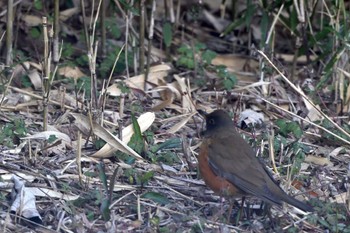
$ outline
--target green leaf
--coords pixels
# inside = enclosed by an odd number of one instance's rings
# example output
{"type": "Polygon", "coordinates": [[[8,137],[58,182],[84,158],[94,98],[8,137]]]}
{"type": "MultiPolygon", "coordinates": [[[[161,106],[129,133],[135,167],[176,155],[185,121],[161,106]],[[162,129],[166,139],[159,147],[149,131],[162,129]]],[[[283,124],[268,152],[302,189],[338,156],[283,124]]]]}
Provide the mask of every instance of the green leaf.
{"type": "Polygon", "coordinates": [[[192,51],[189,46],[185,45],[182,45],[181,47],[177,49],[178,52],[182,54],[187,54],[185,53],[191,52],[192,54],[192,51]]]}
{"type": "Polygon", "coordinates": [[[92,221],[96,219],[95,215],[93,211],[89,211],[87,214],[87,219],[92,222],[92,221]]]}
{"type": "Polygon", "coordinates": [[[132,123],[133,127],[135,136],[136,134],[138,138],[142,138],[142,135],[140,127],[136,118],[134,114],[132,112],[131,115],[132,123]]]}
{"type": "Polygon", "coordinates": [[[231,32],[239,26],[243,24],[245,20],[245,18],[243,17],[241,17],[237,19],[231,23],[227,26],[222,34],[222,36],[225,36],[231,32]]]}
{"type": "Polygon", "coordinates": [[[326,220],[325,222],[325,220],[320,218],[318,221],[320,222],[318,223],[322,223],[320,224],[326,227],[329,228],[330,226],[326,220]]]}
{"type": "Polygon", "coordinates": [[[30,78],[26,75],[22,75],[24,76],[21,76],[20,81],[21,85],[26,88],[31,87],[32,85],[30,78]]]}
{"type": "Polygon", "coordinates": [[[234,85],[235,84],[231,81],[233,80],[228,79],[224,79],[223,83],[224,87],[226,90],[230,90],[233,89],[234,85]]]}
{"type": "Polygon", "coordinates": [[[57,139],[56,135],[50,135],[48,139],[48,143],[52,143],[57,139]]]}
{"type": "Polygon", "coordinates": [[[136,168],[126,168],[123,173],[124,177],[126,177],[129,181],[133,181],[131,182],[129,183],[132,184],[136,181],[135,180],[134,178],[137,174],[137,170],[134,169],[136,168]]]}
{"type": "Polygon", "coordinates": [[[146,172],[146,173],[142,175],[141,180],[142,185],[146,185],[151,178],[153,178],[154,174],[154,171],[150,171],[146,172]]]}
{"type": "Polygon", "coordinates": [[[300,138],[302,136],[302,132],[299,126],[296,122],[288,122],[287,124],[286,122],[286,127],[285,129],[287,133],[293,133],[294,136],[298,138],[300,138]]]}
{"type": "Polygon", "coordinates": [[[300,124],[295,123],[297,124],[293,127],[292,132],[296,138],[299,138],[297,139],[301,138],[301,137],[303,133],[303,132],[300,126],[298,125],[300,124]]]}
{"type": "Polygon", "coordinates": [[[159,162],[172,166],[176,161],[178,164],[179,160],[178,157],[174,152],[168,151],[163,153],[162,153],[158,156],[157,157],[156,161],[159,162]]]}
{"type": "Polygon", "coordinates": [[[269,27],[269,21],[268,12],[266,12],[265,9],[262,13],[261,25],[260,25],[262,36],[261,34],[261,39],[260,44],[261,42],[261,47],[263,47],[267,38],[267,35],[269,27]]]}
{"type": "Polygon", "coordinates": [[[152,152],[155,153],[159,151],[160,150],[165,149],[169,149],[180,148],[181,146],[181,139],[179,138],[173,138],[169,139],[158,145],[153,148],[152,152]]]}
{"type": "Polygon", "coordinates": [[[91,78],[89,77],[81,77],[83,78],[79,78],[77,84],[77,89],[79,90],[81,89],[85,91],[86,98],[90,98],[91,94],[91,78]]]}
{"type": "Polygon", "coordinates": [[[121,82],[117,82],[117,85],[119,89],[120,89],[122,93],[127,94],[131,92],[129,86],[126,85],[124,81],[119,81],[121,82]]]}
{"type": "Polygon", "coordinates": [[[92,178],[97,176],[98,174],[96,172],[86,171],[88,172],[84,172],[84,175],[88,177],[92,177],[92,178]]]}
{"type": "Polygon", "coordinates": [[[287,122],[287,121],[282,119],[278,119],[275,123],[279,128],[279,133],[284,136],[287,137],[289,133],[292,133],[295,137],[299,139],[302,136],[303,132],[298,123],[296,122],[287,122]]]}
{"type": "Polygon", "coordinates": [[[164,204],[164,205],[169,203],[170,202],[168,198],[159,193],[155,192],[148,192],[144,194],[140,197],[145,198],[151,200],[160,204],[164,204]]]}
{"type": "Polygon", "coordinates": [[[180,57],[177,61],[177,65],[185,67],[189,69],[194,69],[194,62],[193,58],[190,59],[186,57],[180,57]]]}
{"type": "Polygon", "coordinates": [[[346,47],[342,46],[338,48],[336,52],[332,57],[328,63],[326,65],[324,69],[324,74],[321,79],[318,83],[316,87],[316,89],[320,89],[323,88],[326,83],[332,78],[332,74],[335,72],[334,69],[334,65],[339,61],[340,57],[344,52],[346,47]]]}
{"type": "Polygon", "coordinates": [[[151,145],[155,144],[154,143],[155,136],[153,132],[149,131],[145,131],[143,134],[143,136],[148,144],[151,145]]]}
{"type": "Polygon", "coordinates": [[[246,14],[244,18],[245,18],[246,26],[249,27],[250,27],[251,22],[255,12],[256,8],[257,7],[253,5],[251,0],[247,0],[247,3],[246,14]]]}
{"type": "Polygon", "coordinates": [[[144,142],[140,127],[138,123],[136,118],[133,113],[131,115],[132,123],[134,131],[134,133],[131,138],[129,143],[128,144],[130,147],[134,149],[137,153],[141,153],[143,151],[144,147],[144,142]]]}
{"type": "Polygon", "coordinates": [[[100,208],[101,214],[104,220],[105,221],[109,221],[110,219],[110,208],[109,210],[110,203],[108,198],[106,198],[102,200],[100,208]]]}
{"type": "Polygon", "coordinates": [[[94,145],[95,149],[99,150],[100,149],[107,143],[105,141],[101,139],[98,139],[94,141],[94,145]]]}
{"type": "Polygon", "coordinates": [[[100,162],[97,166],[97,167],[99,171],[99,176],[101,181],[103,185],[105,190],[107,191],[108,189],[107,181],[107,177],[105,171],[105,166],[103,162],[100,162]]]}
{"type": "Polygon", "coordinates": [[[207,48],[207,46],[205,44],[201,43],[196,43],[194,47],[196,52],[198,52],[207,48]]]}
{"type": "MultiPolygon", "coordinates": [[[[114,64],[116,58],[118,53],[119,53],[121,48],[120,47],[116,47],[112,49],[110,53],[108,53],[107,57],[103,59],[103,60],[99,66],[99,70],[101,74],[102,77],[107,77],[110,73],[114,64]]],[[[126,68],[125,52],[123,51],[120,56],[115,68],[114,72],[117,73],[123,72],[126,68]]],[[[131,65],[133,61],[132,53],[128,53],[127,60],[128,58],[128,64],[131,65]]]]}
{"type": "Polygon", "coordinates": [[[223,84],[226,90],[231,90],[235,85],[237,81],[237,79],[235,75],[227,71],[226,67],[222,66],[217,66],[216,69],[218,76],[224,79],[223,82],[223,84]]]}
{"type": "Polygon", "coordinates": [[[118,24],[116,24],[114,19],[108,19],[110,20],[106,20],[106,26],[107,30],[111,33],[114,39],[119,39],[121,36],[121,32],[118,26],[118,24]]]}
{"type": "Polygon", "coordinates": [[[329,35],[333,33],[335,33],[333,29],[329,25],[325,25],[323,29],[320,31],[316,33],[314,37],[311,37],[315,40],[311,41],[315,43],[311,44],[312,45],[316,44],[316,42],[317,44],[319,40],[320,41],[328,39],[329,35]]]}
{"type": "Polygon", "coordinates": [[[89,59],[87,55],[85,54],[82,55],[75,60],[77,64],[84,67],[85,66],[88,64],[89,64],[89,59]]]}
{"type": "Polygon", "coordinates": [[[34,8],[37,10],[41,11],[43,8],[42,1],[40,0],[35,0],[34,3],[34,8]]]}
{"type": "Polygon", "coordinates": [[[169,47],[171,44],[173,35],[172,34],[172,27],[170,23],[168,22],[167,22],[163,24],[163,39],[166,46],[167,47],[169,47]]]}
{"type": "Polygon", "coordinates": [[[150,221],[151,225],[157,227],[159,226],[160,222],[160,217],[159,216],[155,216],[151,218],[150,221]]]}
{"type": "Polygon", "coordinates": [[[34,39],[39,39],[41,36],[41,31],[36,27],[32,27],[30,30],[30,36],[34,39]]]}
{"type": "Polygon", "coordinates": [[[202,58],[203,62],[209,65],[209,63],[210,65],[212,61],[217,55],[214,51],[208,50],[204,51],[202,54],[202,58]]]}
{"type": "Polygon", "coordinates": [[[275,122],[276,124],[279,128],[279,132],[282,136],[286,137],[288,134],[287,128],[287,124],[286,120],[282,119],[279,119],[275,122]]]}
{"type": "Polygon", "coordinates": [[[63,44],[62,57],[67,58],[71,57],[73,55],[74,51],[74,49],[71,43],[65,43],[63,44]]]}
{"type": "Polygon", "coordinates": [[[295,7],[296,6],[293,6],[292,11],[290,17],[290,26],[292,31],[295,32],[296,32],[296,29],[299,22],[298,20],[297,13],[295,7]]]}
{"type": "Polygon", "coordinates": [[[123,0],[119,0],[119,2],[127,9],[125,10],[131,11],[134,15],[139,16],[140,16],[139,9],[134,7],[134,6],[129,3],[129,1],[123,0]]]}

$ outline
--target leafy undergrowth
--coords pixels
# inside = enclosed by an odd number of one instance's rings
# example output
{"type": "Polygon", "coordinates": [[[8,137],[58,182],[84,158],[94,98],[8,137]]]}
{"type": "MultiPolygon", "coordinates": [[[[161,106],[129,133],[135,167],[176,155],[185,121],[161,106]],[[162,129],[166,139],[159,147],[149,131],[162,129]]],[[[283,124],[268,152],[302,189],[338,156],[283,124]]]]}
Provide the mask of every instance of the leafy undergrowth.
{"type": "MultiPolygon", "coordinates": [[[[48,63],[42,62],[45,54],[40,12],[54,12],[52,4],[35,1],[24,3],[17,27],[19,40],[16,48],[13,65],[1,71],[0,127],[1,181],[1,232],[28,232],[29,228],[36,231],[79,232],[239,232],[243,231],[264,232],[350,232],[348,181],[349,165],[349,72],[346,25],[347,20],[343,4],[326,8],[340,18],[321,19],[321,9],[315,6],[309,28],[300,22],[295,5],[290,2],[267,5],[247,1],[245,7],[237,12],[234,20],[219,17],[219,6],[183,3],[179,9],[186,15],[181,26],[164,21],[164,6],[156,5],[154,39],[143,45],[151,51],[150,64],[146,77],[138,72],[140,64],[135,65],[138,55],[133,46],[141,46],[141,41],[135,42],[135,21],[128,29],[123,18],[114,18],[128,14],[140,16],[138,7],[122,1],[110,4],[105,21],[107,32],[106,53],[94,54],[94,36],[89,37],[91,47],[86,45],[80,8],[72,3],[61,3],[62,51],[59,64],[52,64],[47,80],[43,78],[48,63]],[[198,109],[209,112],[219,108],[228,111],[242,136],[249,142],[283,188],[291,195],[315,207],[315,213],[305,214],[290,206],[266,206],[254,197],[248,197],[243,204],[240,199],[223,199],[214,194],[203,182],[197,168],[197,157],[204,127],[203,117],[196,113],[198,109]],[[29,225],[22,217],[22,208],[16,213],[11,212],[13,179],[14,175],[25,181],[26,190],[35,195],[37,209],[42,219],[42,226],[29,225]],[[124,40],[129,29],[131,33],[129,40],[124,40]],[[253,48],[252,40],[256,43],[259,50],[253,48]],[[307,38],[301,47],[298,41],[307,38]]],[[[87,3],[86,8],[91,10],[92,6],[87,3]]],[[[102,37],[99,31],[95,39],[102,37]]]]}

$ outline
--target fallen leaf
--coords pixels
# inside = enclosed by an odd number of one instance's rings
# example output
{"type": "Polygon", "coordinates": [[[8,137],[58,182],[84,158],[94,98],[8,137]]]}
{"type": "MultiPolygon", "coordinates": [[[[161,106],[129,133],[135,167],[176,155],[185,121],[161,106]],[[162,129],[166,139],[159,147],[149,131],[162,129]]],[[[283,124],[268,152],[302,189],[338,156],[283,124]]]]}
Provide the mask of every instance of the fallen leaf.
{"type": "Polygon", "coordinates": [[[55,131],[44,131],[32,135],[30,136],[20,138],[23,139],[34,139],[47,140],[53,135],[58,138],[70,143],[71,141],[70,137],[68,135],[61,132],[55,131]]]}
{"type": "MultiPolygon", "coordinates": [[[[142,132],[146,131],[152,124],[154,122],[155,118],[155,114],[151,112],[147,112],[143,114],[137,119],[138,123],[142,132]]],[[[117,148],[113,148],[110,144],[106,144],[98,151],[92,155],[91,156],[98,158],[107,158],[111,157],[114,152],[117,151],[117,148]]],[[[123,129],[122,134],[122,139],[123,143],[127,144],[130,140],[134,132],[132,124],[129,125],[123,129]]]]}
{"type": "Polygon", "coordinates": [[[179,122],[171,127],[171,128],[167,130],[167,134],[168,133],[172,134],[180,130],[183,126],[187,124],[187,123],[191,118],[193,116],[198,112],[194,112],[192,113],[183,115],[184,118],[179,122]]]}
{"type": "Polygon", "coordinates": [[[77,79],[82,77],[86,77],[87,75],[84,74],[77,66],[73,67],[69,66],[65,66],[58,69],[58,74],[68,78],[72,78],[77,79]]]}
{"type": "Polygon", "coordinates": [[[318,165],[325,166],[325,165],[329,166],[333,166],[333,163],[327,158],[321,157],[310,155],[309,155],[305,158],[305,162],[312,163],[318,165]]]}
{"type": "MultiPolygon", "coordinates": [[[[143,160],[144,159],[125,143],[101,126],[95,122],[92,122],[92,130],[95,135],[99,137],[105,141],[114,148],[123,152],[130,155],[139,160],[143,160]]],[[[83,127],[83,130],[87,129],[85,128],[90,128],[90,122],[89,118],[81,114],[73,113],[69,113],[76,119],[78,128],[83,127]]]]}
{"type": "Polygon", "coordinates": [[[22,16],[22,20],[24,21],[27,26],[32,27],[38,26],[42,24],[42,18],[34,15],[30,15],[26,14],[22,16]]]}

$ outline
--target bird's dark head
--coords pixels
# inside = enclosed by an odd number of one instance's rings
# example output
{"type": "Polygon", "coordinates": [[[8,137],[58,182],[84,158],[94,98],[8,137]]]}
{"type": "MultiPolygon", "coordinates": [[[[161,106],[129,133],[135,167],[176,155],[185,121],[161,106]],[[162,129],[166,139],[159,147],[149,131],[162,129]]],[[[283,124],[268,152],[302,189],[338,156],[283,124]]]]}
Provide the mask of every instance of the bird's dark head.
{"type": "Polygon", "coordinates": [[[214,133],[217,131],[224,129],[229,129],[233,127],[234,127],[233,123],[230,116],[229,117],[228,113],[223,110],[215,110],[214,112],[205,115],[206,123],[206,130],[204,133],[204,135],[206,135],[214,133]]]}

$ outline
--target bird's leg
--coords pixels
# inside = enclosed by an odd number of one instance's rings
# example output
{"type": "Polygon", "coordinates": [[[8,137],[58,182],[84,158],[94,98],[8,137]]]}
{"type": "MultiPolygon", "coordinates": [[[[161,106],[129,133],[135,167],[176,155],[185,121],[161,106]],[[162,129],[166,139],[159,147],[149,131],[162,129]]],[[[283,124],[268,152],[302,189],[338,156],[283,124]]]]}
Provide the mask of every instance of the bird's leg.
{"type": "MultiPolygon", "coordinates": [[[[236,224],[237,226],[242,217],[243,213],[245,198],[245,196],[242,197],[241,206],[239,210],[238,214],[236,218],[236,224]]],[[[249,210],[249,207],[248,208],[249,210]]]]}
{"type": "Polygon", "coordinates": [[[217,213],[217,217],[223,214],[224,212],[224,208],[225,198],[222,196],[220,196],[220,210],[218,214],[217,213]]]}
{"type": "Polygon", "coordinates": [[[275,228],[277,224],[276,225],[276,220],[273,218],[271,210],[272,206],[271,204],[267,203],[266,202],[263,208],[264,208],[265,215],[266,213],[265,217],[267,215],[270,220],[272,227],[273,228],[275,228]]]}
{"type": "Polygon", "coordinates": [[[230,205],[227,218],[226,222],[229,224],[231,221],[230,222],[232,213],[234,202],[234,200],[233,202],[231,198],[229,202],[230,204],[230,205]]]}

